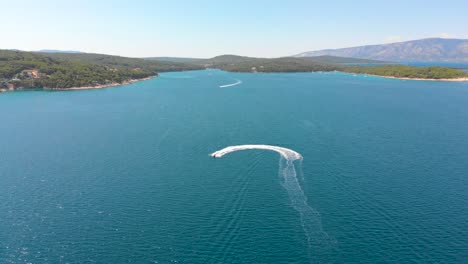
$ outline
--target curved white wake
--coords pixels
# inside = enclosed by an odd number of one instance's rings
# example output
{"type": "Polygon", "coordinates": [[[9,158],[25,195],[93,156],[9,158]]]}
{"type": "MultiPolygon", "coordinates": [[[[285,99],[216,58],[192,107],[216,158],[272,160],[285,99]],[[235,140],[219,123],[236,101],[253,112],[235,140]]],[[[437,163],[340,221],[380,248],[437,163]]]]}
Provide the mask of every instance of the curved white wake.
{"type": "Polygon", "coordinates": [[[293,208],[299,213],[302,227],[307,238],[309,254],[312,262],[328,263],[332,262],[331,257],[330,250],[332,250],[335,242],[323,231],[320,214],[314,209],[308,205],[307,200],[297,178],[294,161],[298,160],[302,161],[303,158],[301,154],[291,149],[276,146],[266,145],[239,145],[237,146],[230,146],[209,154],[214,158],[220,158],[230,153],[243,150],[251,150],[253,149],[274,151],[280,154],[280,176],[282,176],[284,181],[282,184],[288,193],[293,208]]]}
{"type": "Polygon", "coordinates": [[[287,160],[291,160],[292,161],[297,160],[302,158],[301,154],[293,150],[281,147],[268,145],[240,145],[236,146],[231,146],[217,151],[209,155],[215,158],[220,158],[229,153],[242,150],[256,149],[265,150],[269,150],[277,152],[284,158],[287,160]]]}
{"type": "Polygon", "coordinates": [[[235,83],[227,84],[219,86],[219,88],[224,88],[238,85],[242,83],[242,81],[237,79],[235,79],[236,81],[235,83]]]}

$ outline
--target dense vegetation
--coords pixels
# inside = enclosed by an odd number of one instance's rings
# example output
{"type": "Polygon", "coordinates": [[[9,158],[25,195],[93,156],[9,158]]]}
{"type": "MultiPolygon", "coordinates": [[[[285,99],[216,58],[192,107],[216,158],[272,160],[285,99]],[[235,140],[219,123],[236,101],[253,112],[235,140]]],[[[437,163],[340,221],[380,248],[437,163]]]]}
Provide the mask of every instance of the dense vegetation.
{"type": "Polygon", "coordinates": [[[193,61],[196,63],[212,68],[216,68],[228,71],[237,72],[304,72],[327,71],[338,71],[362,74],[368,74],[401,78],[441,79],[451,79],[468,77],[468,74],[455,69],[442,67],[416,67],[401,65],[360,66],[348,66],[342,63],[355,63],[359,61],[362,63],[374,63],[377,61],[327,56],[309,58],[298,58],[288,57],[272,59],[245,57],[230,55],[224,55],[210,59],[193,61]],[[323,61],[341,61],[341,63],[328,63],[323,61]]]}
{"type": "Polygon", "coordinates": [[[14,89],[21,88],[63,88],[104,85],[123,82],[133,79],[139,79],[157,75],[157,72],[193,70],[208,68],[215,68],[227,71],[238,72],[304,72],[327,71],[339,71],[362,74],[368,74],[401,78],[446,79],[468,77],[467,73],[455,69],[440,67],[427,67],[423,68],[400,65],[366,66],[348,66],[336,63],[327,63],[319,60],[339,60],[335,57],[318,58],[298,58],[288,57],[271,59],[246,57],[227,55],[220,56],[209,59],[193,59],[190,63],[150,60],[95,54],[45,53],[38,53],[4,50],[0,50],[0,89],[5,89],[14,85],[14,89]]]}
{"type": "Polygon", "coordinates": [[[237,72],[303,72],[326,71],[330,71],[341,70],[343,67],[339,65],[319,62],[298,58],[287,57],[271,59],[261,58],[244,57],[231,55],[224,55],[206,60],[200,60],[195,62],[206,66],[204,67],[216,68],[228,71],[237,72]]]}
{"type": "Polygon", "coordinates": [[[54,53],[38,53],[4,50],[0,50],[0,88],[4,88],[11,84],[15,85],[15,88],[41,88],[45,87],[50,88],[63,88],[104,85],[114,83],[121,83],[133,79],[139,79],[157,75],[157,72],[166,71],[175,71],[201,69],[201,66],[190,64],[167,62],[146,61],[142,59],[126,58],[122,57],[94,54],[76,54],[54,53]],[[26,71],[35,69],[39,74],[33,76],[26,71]]]}
{"type": "Polygon", "coordinates": [[[179,62],[147,60],[139,58],[132,58],[99,54],[81,53],[83,54],[59,53],[47,53],[47,57],[58,59],[73,61],[77,61],[86,63],[90,63],[109,67],[126,68],[130,69],[139,68],[156,72],[182,71],[204,69],[200,65],[179,62]]]}
{"type": "Polygon", "coordinates": [[[416,67],[401,65],[386,65],[382,66],[375,66],[363,67],[357,66],[351,67],[347,67],[344,71],[352,73],[377,75],[382,76],[401,78],[410,78],[433,79],[443,79],[464,78],[468,77],[468,73],[463,72],[455,69],[442,67],[416,67]]]}

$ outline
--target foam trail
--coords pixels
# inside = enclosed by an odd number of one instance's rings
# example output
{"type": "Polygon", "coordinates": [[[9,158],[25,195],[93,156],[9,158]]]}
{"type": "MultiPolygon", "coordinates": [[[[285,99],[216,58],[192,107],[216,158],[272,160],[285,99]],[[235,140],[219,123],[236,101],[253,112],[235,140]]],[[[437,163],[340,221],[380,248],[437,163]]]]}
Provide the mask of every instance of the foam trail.
{"type": "Polygon", "coordinates": [[[286,189],[291,202],[292,207],[299,213],[302,227],[304,231],[307,240],[309,256],[311,263],[329,263],[334,261],[330,259],[332,255],[330,251],[333,249],[335,243],[323,229],[319,212],[308,205],[307,200],[297,178],[294,161],[303,159],[302,155],[293,150],[281,147],[268,145],[239,145],[237,146],[232,146],[216,151],[209,155],[215,158],[220,158],[230,153],[243,150],[249,150],[254,149],[275,151],[280,154],[280,166],[279,173],[283,180],[282,186],[286,189]]]}
{"type": "Polygon", "coordinates": [[[233,79],[237,81],[234,83],[223,85],[219,86],[219,88],[224,88],[238,85],[242,83],[242,81],[237,79],[233,79]]]}
{"type": "Polygon", "coordinates": [[[215,158],[220,158],[229,153],[242,150],[256,149],[265,150],[269,150],[277,152],[283,157],[288,160],[294,161],[295,160],[302,159],[302,156],[297,152],[290,149],[285,148],[276,146],[266,145],[240,145],[236,146],[231,146],[217,151],[209,155],[215,158]]]}

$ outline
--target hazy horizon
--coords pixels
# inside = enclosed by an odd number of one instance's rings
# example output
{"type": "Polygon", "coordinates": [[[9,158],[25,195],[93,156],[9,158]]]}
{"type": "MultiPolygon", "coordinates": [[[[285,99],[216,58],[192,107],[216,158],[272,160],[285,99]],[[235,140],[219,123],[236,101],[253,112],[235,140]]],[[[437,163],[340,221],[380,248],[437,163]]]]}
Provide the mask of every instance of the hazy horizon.
{"type": "MultiPolygon", "coordinates": [[[[45,52],[43,53],[52,52],[69,53],[84,54],[82,53],[91,54],[101,54],[115,56],[120,56],[134,58],[174,58],[203,59],[207,59],[219,56],[227,55],[240,56],[245,56],[242,54],[237,54],[223,53],[208,57],[183,56],[168,56],[164,55],[154,56],[147,56],[135,57],[118,54],[101,53],[89,52],[82,50],[57,49],[48,49],[30,50],[8,49],[6,50],[15,50],[27,52],[45,52]]],[[[428,37],[428,38],[405,40],[398,41],[394,42],[382,43],[376,43],[364,44],[360,47],[368,46],[384,44],[389,44],[420,40],[429,39],[460,39],[456,38],[432,37],[428,37]]],[[[281,56],[267,57],[270,58],[278,58],[297,55],[298,54],[289,54],[281,56]]],[[[345,47],[334,48],[336,49],[347,48],[354,48],[359,46],[354,46],[350,47],[347,46],[345,47]]],[[[322,50],[326,50],[329,48],[319,49],[322,50]]],[[[344,57],[342,56],[336,56],[339,57],[344,57]]],[[[313,51],[318,51],[317,49],[313,51]]],[[[253,55],[249,57],[254,57],[253,55]]]]}
{"type": "Polygon", "coordinates": [[[224,3],[207,0],[195,3],[151,1],[135,1],[128,3],[121,1],[103,1],[96,3],[89,1],[67,3],[55,1],[35,1],[9,2],[3,1],[4,11],[2,15],[4,21],[10,21],[14,23],[1,23],[0,28],[4,36],[0,45],[0,49],[15,49],[33,51],[45,49],[54,50],[73,50],[91,53],[99,53],[131,57],[157,57],[161,56],[206,58],[224,54],[231,54],[260,57],[278,57],[292,55],[307,51],[387,43],[436,37],[449,38],[468,38],[466,31],[468,20],[464,13],[468,8],[468,2],[456,0],[440,3],[417,1],[410,3],[399,0],[388,4],[362,0],[351,3],[322,3],[318,4],[308,1],[294,1],[288,4],[272,3],[267,1],[224,3]]]}

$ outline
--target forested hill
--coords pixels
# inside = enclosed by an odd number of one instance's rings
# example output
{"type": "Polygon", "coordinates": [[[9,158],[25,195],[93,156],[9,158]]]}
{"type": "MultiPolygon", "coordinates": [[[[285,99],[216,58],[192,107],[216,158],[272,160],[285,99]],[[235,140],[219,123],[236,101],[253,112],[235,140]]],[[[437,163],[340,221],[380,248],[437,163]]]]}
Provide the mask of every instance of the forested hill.
{"type": "Polygon", "coordinates": [[[131,69],[138,68],[158,72],[179,71],[203,69],[200,65],[183,62],[164,61],[152,60],[147,60],[140,58],[134,58],[115,56],[109,55],[85,53],[83,54],[61,53],[47,53],[46,56],[55,59],[73,61],[85,63],[89,63],[111,67],[127,68],[131,69]]]}
{"type": "Polygon", "coordinates": [[[281,58],[275,58],[271,59],[267,58],[258,58],[229,55],[222,55],[210,59],[200,60],[194,62],[209,68],[215,68],[228,71],[239,72],[303,72],[326,71],[331,71],[344,69],[341,65],[320,62],[298,58],[287,57],[281,58]]]}
{"type": "Polygon", "coordinates": [[[171,71],[178,71],[202,69],[203,67],[198,65],[172,62],[146,61],[142,59],[96,54],[41,53],[5,50],[0,50],[0,89],[37,88],[63,88],[106,85],[116,83],[121,83],[133,79],[140,79],[157,75],[158,72],[171,71]]]}

